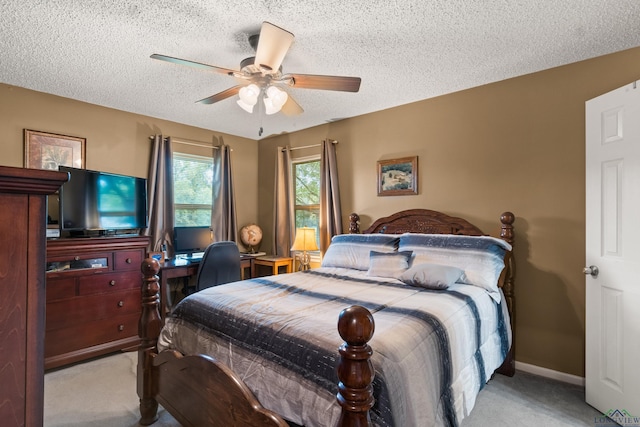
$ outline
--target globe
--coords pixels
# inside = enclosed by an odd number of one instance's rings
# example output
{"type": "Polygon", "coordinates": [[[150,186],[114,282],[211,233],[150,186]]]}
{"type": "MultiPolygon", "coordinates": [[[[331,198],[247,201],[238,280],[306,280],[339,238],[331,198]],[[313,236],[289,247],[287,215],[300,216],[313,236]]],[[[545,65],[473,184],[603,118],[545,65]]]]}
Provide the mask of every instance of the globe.
{"type": "Polygon", "coordinates": [[[248,253],[255,253],[259,246],[261,242],[263,235],[261,228],[255,224],[250,224],[241,228],[240,235],[241,241],[247,250],[248,253]]]}

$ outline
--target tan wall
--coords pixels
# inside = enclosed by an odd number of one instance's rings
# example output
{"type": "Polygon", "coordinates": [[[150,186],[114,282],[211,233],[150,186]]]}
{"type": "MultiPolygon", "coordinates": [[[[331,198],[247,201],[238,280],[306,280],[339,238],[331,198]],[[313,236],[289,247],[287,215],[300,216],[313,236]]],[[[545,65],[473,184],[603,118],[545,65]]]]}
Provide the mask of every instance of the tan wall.
{"type": "Polygon", "coordinates": [[[514,211],[516,232],[517,360],[580,376],[584,375],[585,280],[582,271],[585,256],[584,115],[585,101],[640,78],[640,47],[631,50],[403,106],[260,141],[260,167],[259,221],[270,239],[272,218],[272,193],[275,145],[301,146],[316,143],[325,138],[338,139],[339,170],[344,222],[352,211],[361,214],[363,229],[377,218],[403,209],[423,207],[465,217],[488,233],[497,234],[500,214],[507,210],[514,211]],[[419,155],[419,196],[378,197],[376,193],[376,161],[414,155],[419,155]]]}
{"type": "Polygon", "coordinates": [[[233,149],[232,158],[235,169],[233,176],[236,188],[238,221],[241,225],[257,221],[257,141],[231,136],[172,122],[102,107],[4,84],[0,84],[0,165],[22,167],[24,154],[23,128],[86,138],[86,168],[114,173],[147,177],[150,152],[150,135],[161,134],[190,140],[219,143],[221,137],[233,149]]]}

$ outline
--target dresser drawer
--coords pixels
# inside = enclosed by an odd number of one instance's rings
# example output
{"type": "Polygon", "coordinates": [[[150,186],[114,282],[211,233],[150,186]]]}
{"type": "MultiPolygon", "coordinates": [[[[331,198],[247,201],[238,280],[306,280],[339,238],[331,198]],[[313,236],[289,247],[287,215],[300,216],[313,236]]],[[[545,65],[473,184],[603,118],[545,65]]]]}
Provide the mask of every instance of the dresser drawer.
{"type": "Polygon", "coordinates": [[[71,298],[76,295],[76,277],[67,277],[65,278],[57,278],[53,279],[47,278],[46,281],[46,299],[47,303],[51,301],[62,299],[71,298]]]}
{"type": "Polygon", "coordinates": [[[105,253],[80,253],[50,256],[47,257],[47,264],[46,268],[47,276],[58,273],[71,274],[77,273],[83,270],[106,270],[110,269],[112,253],[107,252],[105,253]]]}
{"type": "Polygon", "coordinates": [[[87,295],[97,294],[131,289],[135,288],[139,290],[142,282],[141,273],[130,271],[132,272],[112,273],[98,274],[87,276],[79,277],[78,295],[82,296],[87,295]]]}
{"type": "Polygon", "coordinates": [[[123,339],[137,335],[137,330],[139,318],[138,313],[125,316],[75,324],[66,328],[45,332],[45,357],[50,357],[118,340],[123,339]]]}
{"type": "Polygon", "coordinates": [[[53,301],[47,304],[46,313],[46,331],[64,328],[105,318],[112,318],[129,314],[135,314],[139,316],[141,309],[141,294],[139,290],[135,289],[126,291],[103,294],[98,294],[75,299],[53,301]]]}
{"type": "Polygon", "coordinates": [[[140,270],[140,266],[143,260],[144,250],[129,250],[127,251],[119,251],[114,253],[115,262],[114,263],[114,270],[122,271],[125,270],[140,270]]]}

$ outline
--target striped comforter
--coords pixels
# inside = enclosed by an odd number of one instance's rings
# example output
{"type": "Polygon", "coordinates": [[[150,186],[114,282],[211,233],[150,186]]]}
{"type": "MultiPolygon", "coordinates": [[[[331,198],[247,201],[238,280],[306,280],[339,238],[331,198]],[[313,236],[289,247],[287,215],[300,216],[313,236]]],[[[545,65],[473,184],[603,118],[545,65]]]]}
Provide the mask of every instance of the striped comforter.
{"type": "Polygon", "coordinates": [[[341,310],[353,304],[363,305],[371,311],[376,322],[374,336],[370,343],[374,351],[372,358],[376,373],[374,388],[376,402],[371,414],[376,426],[456,426],[473,408],[477,394],[504,359],[511,342],[508,313],[504,304],[497,304],[484,289],[466,284],[455,284],[445,291],[437,291],[407,286],[398,280],[371,277],[359,270],[324,267],[308,271],[248,280],[210,288],[190,296],[178,305],[164,327],[159,344],[160,349],[173,348],[187,354],[209,354],[226,364],[239,374],[263,405],[289,420],[308,427],[336,425],[341,410],[336,401],[338,347],[343,343],[337,332],[337,319],[341,310]]]}

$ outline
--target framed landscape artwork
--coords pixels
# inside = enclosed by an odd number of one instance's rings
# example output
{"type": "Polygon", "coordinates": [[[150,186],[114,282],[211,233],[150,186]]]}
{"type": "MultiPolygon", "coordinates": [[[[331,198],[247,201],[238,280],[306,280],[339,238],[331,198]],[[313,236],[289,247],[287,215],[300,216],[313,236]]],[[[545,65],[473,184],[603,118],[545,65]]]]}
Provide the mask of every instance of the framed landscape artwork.
{"type": "Polygon", "coordinates": [[[58,166],[67,166],[77,168],[85,168],[85,149],[86,139],[77,137],[42,132],[24,129],[24,139],[25,153],[24,157],[25,167],[39,169],[58,170],[58,166]]]}
{"type": "Polygon", "coordinates": [[[408,157],[390,160],[384,160],[378,161],[378,196],[405,195],[414,195],[418,194],[417,184],[418,172],[418,156],[408,157]]]}

